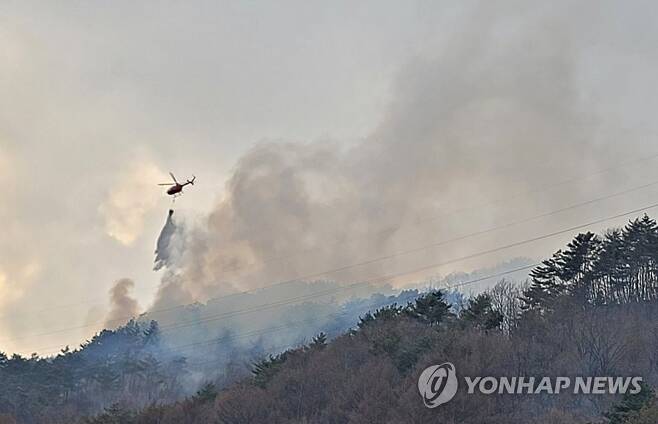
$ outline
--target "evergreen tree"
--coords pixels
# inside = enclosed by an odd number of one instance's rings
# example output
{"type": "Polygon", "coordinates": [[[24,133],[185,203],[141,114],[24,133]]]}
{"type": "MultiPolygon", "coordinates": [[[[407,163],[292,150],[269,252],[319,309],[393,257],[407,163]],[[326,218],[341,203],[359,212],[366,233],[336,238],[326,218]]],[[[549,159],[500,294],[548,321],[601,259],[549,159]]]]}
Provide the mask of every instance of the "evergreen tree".
{"type": "Polygon", "coordinates": [[[460,314],[461,319],[479,329],[484,330],[494,329],[499,327],[503,319],[502,313],[493,309],[491,297],[487,293],[482,293],[468,300],[467,308],[463,309],[460,314]]]}
{"type": "Polygon", "coordinates": [[[395,303],[382,307],[378,309],[373,313],[368,312],[364,316],[359,318],[358,328],[362,328],[376,321],[385,321],[397,318],[405,312],[405,308],[404,308],[395,303]]]}
{"type": "Polygon", "coordinates": [[[416,299],[413,304],[409,304],[406,311],[408,315],[415,319],[432,326],[440,323],[450,316],[450,306],[445,300],[444,293],[439,290],[434,290],[416,299]]]}
{"type": "Polygon", "coordinates": [[[148,327],[143,331],[144,337],[144,344],[147,346],[158,345],[160,341],[160,330],[157,321],[151,320],[148,327]]]}
{"type": "Polygon", "coordinates": [[[114,404],[108,408],[106,408],[105,412],[91,419],[87,420],[87,424],[129,424],[134,422],[135,418],[134,414],[117,404],[114,404]]]}
{"type": "Polygon", "coordinates": [[[194,400],[201,403],[204,403],[212,401],[215,399],[218,393],[215,384],[208,382],[202,386],[202,388],[197,391],[193,399],[194,400]]]}
{"type": "Polygon", "coordinates": [[[655,397],[655,393],[647,384],[643,382],[639,393],[635,394],[628,392],[624,394],[621,402],[613,407],[612,410],[604,415],[610,420],[610,424],[624,424],[630,416],[639,411],[650,403],[655,397]]]}
{"type": "Polygon", "coordinates": [[[590,284],[592,280],[592,272],[601,248],[601,240],[592,232],[578,234],[567,246],[567,248],[560,256],[558,260],[558,274],[560,279],[565,287],[571,294],[576,296],[580,301],[584,302],[591,299],[590,288],[590,284]]]}
{"type": "Polygon", "coordinates": [[[556,261],[563,252],[560,250],[554,254],[552,258],[543,261],[541,265],[535,268],[531,271],[530,276],[532,283],[528,289],[524,293],[523,300],[527,308],[538,309],[543,309],[548,308],[554,299],[564,292],[564,287],[560,284],[558,267],[556,261]]]}
{"type": "Polygon", "coordinates": [[[311,343],[310,346],[312,349],[322,349],[326,346],[327,342],[327,337],[325,333],[321,331],[318,335],[313,338],[311,343]]]}
{"type": "Polygon", "coordinates": [[[543,310],[550,310],[555,299],[564,294],[569,294],[577,298],[580,302],[584,303],[593,300],[591,290],[593,278],[593,271],[597,262],[599,253],[601,249],[601,241],[595,234],[589,232],[578,234],[567,246],[566,250],[558,250],[550,259],[543,261],[541,266],[534,269],[530,274],[532,283],[530,287],[524,294],[524,298],[527,308],[531,308],[543,310]]]}
{"type": "Polygon", "coordinates": [[[289,350],[278,355],[269,355],[269,357],[255,363],[252,370],[253,378],[256,385],[262,388],[266,387],[270,380],[277,374],[281,367],[286,361],[288,358],[289,350]]]}
{"type": "Polygon", "coordinates": [[[594,267],[593,274],[593,280],[594,282],[593,291],[595,303],[603,304],[608,303],[619,303],[625,300],[624,288],[628,279],[628,271],[629,265],[626,259],[625,244],[621,230],[614,229],[606,232],[602,241],[599,257],[594,267]]]}
{"type": "Polygon", "coordinates": [[[629,265],[629,275],[626,293],[627,301],[642,301],[656,299],[656,265],[658,262],[658,227],[655,221],[645,215],[643,217],[631,221],[624,227],[623,234],[626,257],[625,259],[629,265]]]}

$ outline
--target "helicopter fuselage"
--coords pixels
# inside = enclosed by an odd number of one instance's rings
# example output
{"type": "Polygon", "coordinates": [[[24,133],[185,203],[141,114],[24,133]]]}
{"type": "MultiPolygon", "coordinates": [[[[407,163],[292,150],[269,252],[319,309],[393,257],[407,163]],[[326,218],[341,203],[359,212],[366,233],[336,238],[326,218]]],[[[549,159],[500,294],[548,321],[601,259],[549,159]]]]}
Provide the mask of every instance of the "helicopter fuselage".
{"type": "Polygon", "coordinates": [[[175,197],[175,195],[181,193],[186,185],[193,185],[195,181],[196,177],[195,176],[191,179],[181,184],[176,179],[174,175],[170,172],[171,178],[172,176],[173,183],[161,183],[157,185],[163,185],[172,186],[167,189],[166,193],[175,197]]]}
{"type": "Polygon", "coordinates": [[[170,195],[174,195],[181,192],[183,189],[183,185],[179,184],[175,184],[177,185],[174,185],[167,190],[167,194],[170,195]]]}

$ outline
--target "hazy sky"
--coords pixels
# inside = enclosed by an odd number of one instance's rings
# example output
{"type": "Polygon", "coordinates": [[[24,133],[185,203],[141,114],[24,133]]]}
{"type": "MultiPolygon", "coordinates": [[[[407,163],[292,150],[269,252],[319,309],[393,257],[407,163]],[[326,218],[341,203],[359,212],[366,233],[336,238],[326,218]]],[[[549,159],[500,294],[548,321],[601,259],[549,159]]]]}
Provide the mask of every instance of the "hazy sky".
{"type": "MultiPolygon", "coordinates": [[[[497,136],[518,139],[520,132],[504,132],[526,119],[527,131],[541,129],[542,149],[573,147],[574,161],[561,164],[560,174],[542,173],[542,182],[568,173],[569,169],[593,170],[655,152],[658,60],[658,8],[650,1],[543,4],[530,9],[525,2],[350,1],[216,2],[194,1],[178,2],[80,1],[56,2],[0,1],[0,219],[0,350],[27,352],[80,341],[98,326],[64,333],[58,330],[104,321],[109,289],[122,277],[135,280],[135,295],[142,308],[149,306],[161,276],[152,271],[153,248],[171,202],[156,184],[167,181],[167,171],[174,171],[181,179],[195,174],[199,182],[176,202],[176,213],[203,222],[225,195],[225,184],[239,167],[239,159],[260,141],[356,146],[358,155],[368,156],[368,143],[396,137],[412,147],[416,134],[440,143],[437,134],[446,129],[460,133],[451,143],[464,139],[467,129],[476,128],[482,141],[490,134],[488,157],[497,156],[497,136]],[[510,104],[500,92],[517,87],[537,94],[510,104]],[[531,75],[513,73],[517,63],[523,68],[538,51],[547,53],[532,62],[531,75]],[[450,115],[451,124],[424,131],[429,124],[450,115]],[[536,123],[535,111],[561,115],[536,123]],[[489,71],[497,76],[495,90],[487,85],[489,71]],[[429,110],[441,112],[431,118],[417,118],[429,110]],[[486,43],[471,37],[487,32],[486,43]],[[517,79],[505,80],[506,66],[517,79]],[[50,334],[21,339],[23,334],[50,334]],[[472,95],[456,96],[450,88],[472,95]]],[[[545,151],[500,143],[517,154],[500,149],[496,173],[543,172],[532,153],[545,151]]],[[[650,166],[622,175],[627,184],[609,188],[614,191],[658,177],[650,166]]],[[[605,194],[609,179],[602,179],[565,197],[566,205],[580,193],[605,194]]],[[[640,206],[652,200],[644,194],[617,203],[618,210],[640,206]]],[[[517,251],[512,254],[550,254],[565,238],[546,243],[533,252],[517,251]]],[[[454,148],[448,163],[469,165],[470,154],[454,148]]],[[[597,207],[573,216],[566,224],[576,224],[596,217],[597,207]]],[[[476,188],[478,179],[445,192],[459,202],[459,191],[476,188]]],[[[552,201],[539,199],[529,206],[551,211],[552,201]]],[[[382,162],[371,173],[386,172],[382,162]]],[[[498,184],[496,193],[508,189],[498,184]]]]}

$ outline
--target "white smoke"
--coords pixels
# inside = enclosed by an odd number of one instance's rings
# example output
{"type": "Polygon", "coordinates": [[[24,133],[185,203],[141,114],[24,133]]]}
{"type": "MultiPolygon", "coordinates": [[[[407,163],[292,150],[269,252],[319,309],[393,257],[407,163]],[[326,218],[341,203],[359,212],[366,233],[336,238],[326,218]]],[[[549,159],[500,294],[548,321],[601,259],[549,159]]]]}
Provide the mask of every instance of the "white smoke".
{"type": "Polygon", "coordinates": [[[106,317],[105,328],[114,328],[124,324],[132,317],[137,317],[140,308],[138,302],[130,296],[130,292],[134,287],[134,282],[126,277],[117,281],[110,291],[111,308],[106,317]]]}
{"type": "MultiPolygon", "coordinates": [[[[463,27],[434,52],[407,65],[400,73],[387,114],[368,138],[349,146],[324,140],[306,143],[262,142],[241,158],[226,185],[226,194],[203,224],[186,233],[187,249],[166,275],[155,306],[181,301],[203,301],[214,296],[328,270],[463,233],[486,224],[499,216],[514,215],[514,205],[503,205],[494,210],[477,210],[461,215],[448,214],[458,206],[482,203],[549,182],[544,175],[572,174],[574,168],[581,172],[605,167],[615,147],[593,143],[597,123],[587,114],[591,106],[579,97],[579,60],[586,52],[579,41],[578,27],[569,10],[537,13],[523,6],[513,10],[482,3],[474,10],[463,27]]],[[[354,281],[397,272],[453,255],[474,245],[430,250],[406,257],[351,268],[325,276],[338,281],[354,281]]],[[[585,188],[573,183],[565,192],[548,192],[537,207],[581,195],[585,188]]]]}
{"type": "Polygon", "coordinates": [[[153,164],[146,162],[139,162],[134,164],[124,173],[118,179],[110,190],[104,202],[100,207],[99,211],[104,220],[107,234],[121,243],[128,246],[133,244],[143,231],[146,216],[157,204],[160,194],[152,189],[153,181],[165,181],[169,178],[153,164]]]}

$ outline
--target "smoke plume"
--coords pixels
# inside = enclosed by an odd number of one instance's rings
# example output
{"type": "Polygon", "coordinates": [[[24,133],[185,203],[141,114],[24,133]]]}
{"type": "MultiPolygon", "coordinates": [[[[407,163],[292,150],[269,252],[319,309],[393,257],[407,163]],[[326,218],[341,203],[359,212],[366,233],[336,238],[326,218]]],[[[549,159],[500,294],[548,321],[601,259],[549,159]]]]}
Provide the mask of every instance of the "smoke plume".
{"type": "MultiPolygon", "coordinates": [[[[489,202],[551,182],[555,176],[580,175],[605,167],[614,156],[615,146],[594,142],[598,123],[589,113],[591,106],[582,97],[580,61],[586,52],[569,11],[535,13],[524,8],[502,11],[485,2],[467,17],[468,22],[430,54],[403,67],[392,90],[392,101],[380,124],[359,143],[347,144],[325,140],[305,143],[262,142],[241,158],[226,185],[225,193],[205,222],[185,234],[187,251],[168,267],[155,307],[182,301],[207,300],[211,297],[329,270],[468,232],[517,213],[519,207],[510,202],[484,208],[471,207],[457,215],[450,211],[489,202]]],[[[342,282],[367,279],[411,269],[487,245],[488,238],[331,272],[321,277],[342,282]]],[[[581,196],[586,187],[574,184],[525,203],[526,213],[581,196]]]]}
{"type": "Polygon", "coordinates": [[[130,296],[130,292],[134,287],[134,282],[129,279],[125,278],[117,281],[110,291],[111,308],[107,316],[105,324],[105,328],[114,328],[125,323],[127,321],[127,317],[136,317],[139,313],[139,306],[137,301],[130,296]]]}

